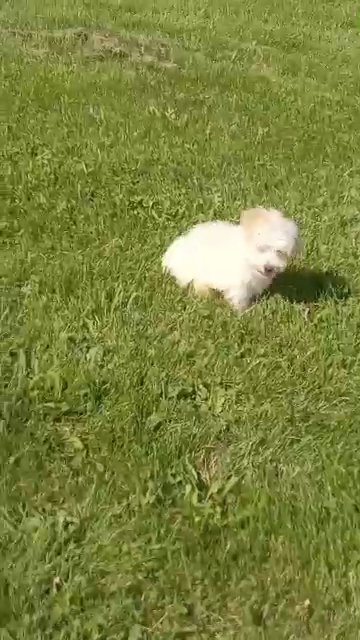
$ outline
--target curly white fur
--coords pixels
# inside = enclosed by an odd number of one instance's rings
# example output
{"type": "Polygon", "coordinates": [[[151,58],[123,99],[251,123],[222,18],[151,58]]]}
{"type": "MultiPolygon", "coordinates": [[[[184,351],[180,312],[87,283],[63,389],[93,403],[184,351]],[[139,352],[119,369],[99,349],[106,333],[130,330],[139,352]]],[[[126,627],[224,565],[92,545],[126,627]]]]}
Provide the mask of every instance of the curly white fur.
{"type": "Polygon", "coordinates": [[[219,291],[232,306],[239,311],[246,309],[253,298],[269,286],[276,275],[285,269],[289,259],[296,251],[298,239],[298,229],[295,222],[285,217],[281,212],[274,209],[257,208],[244,211],[239,224],[222,221],[212,221],[198,224],[172,242],[163,257],[162,264],[164,269],[174,276],[180,286],[184,287],[191,284],[198,293],[206,293],[213,289],[219,291]]]}

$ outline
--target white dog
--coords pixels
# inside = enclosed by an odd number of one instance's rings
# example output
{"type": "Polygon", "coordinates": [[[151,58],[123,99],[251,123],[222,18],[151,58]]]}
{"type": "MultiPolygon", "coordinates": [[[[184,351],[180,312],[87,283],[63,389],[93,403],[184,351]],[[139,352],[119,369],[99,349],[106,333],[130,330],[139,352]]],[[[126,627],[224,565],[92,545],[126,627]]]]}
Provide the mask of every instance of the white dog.
{"type": "Polygon", "coordinates": [[[162,259],[163,268],[175,277],[179,285],[184,287],[191,284],[197,293],[205,294],[212,290],[221,292],[227,301],[237,310],[241,312],[247,308],[253,299],[269,286],[276,275],[285,269],[289,258],[296,253],[298,238],[298,229],[295,222],[285,217],[281,212],[274,209],[255,208],[244,211],[241,216],[239,224],[222,221],[212,221],[198,224],[172,242],[162,259]]]}

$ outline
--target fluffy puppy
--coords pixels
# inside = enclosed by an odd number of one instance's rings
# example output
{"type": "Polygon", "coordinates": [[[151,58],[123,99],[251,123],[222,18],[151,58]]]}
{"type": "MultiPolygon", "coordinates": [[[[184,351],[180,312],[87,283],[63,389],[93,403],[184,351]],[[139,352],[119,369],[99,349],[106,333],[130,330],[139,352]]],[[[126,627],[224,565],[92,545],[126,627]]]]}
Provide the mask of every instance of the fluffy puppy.
{"type": "Polygon", "coordinates": [[[269,287],[274,277],[285,269],[288,261],[296,252],[298,240],[298,229],[295,222],[285,217],[282,212],[272,209],[256,208],[244,211],[241,215],[240,224],[223,221],[212,221],[198,224],[174,240],[167,250],[162,259],[163,268],[173,276],[182,287],[192,284],[197,293],[205,294],[212,290],[220,292],[233,308],[240,312],[244,311],[249,305],[253,298],[269,287]]]}

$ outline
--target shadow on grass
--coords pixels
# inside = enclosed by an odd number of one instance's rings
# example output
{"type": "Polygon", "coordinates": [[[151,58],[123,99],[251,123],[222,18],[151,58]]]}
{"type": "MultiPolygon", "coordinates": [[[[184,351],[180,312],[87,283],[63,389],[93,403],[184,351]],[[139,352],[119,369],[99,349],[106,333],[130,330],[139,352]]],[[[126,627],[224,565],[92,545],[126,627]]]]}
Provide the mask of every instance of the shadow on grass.
{"type": "Polygon", "coordinates": [[[335,272],[329,271],[323,272],[318,270],[289,268],[283,273],[279,275],[273,283],[270,289],[270,294],[278,294],[292,302],[314,303],[322,298],[332,298],[342,300],[348,298],[351,292],[348,284],[344,277],[335,272]]]}

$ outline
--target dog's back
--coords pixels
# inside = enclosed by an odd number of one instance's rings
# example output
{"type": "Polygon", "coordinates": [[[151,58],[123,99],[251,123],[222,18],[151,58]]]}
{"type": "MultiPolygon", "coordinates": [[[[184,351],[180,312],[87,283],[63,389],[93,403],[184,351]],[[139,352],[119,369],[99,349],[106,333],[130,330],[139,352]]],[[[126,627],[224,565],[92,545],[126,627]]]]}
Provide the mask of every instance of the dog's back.
{"type": "Polygon", "coordinates": [[[212,221],[197,225],[175,240],[170,246],[164,255],[162,263],[164,268],[170,272],[183,287],[193,282],[220,289],[232,279],[237,265],[242,261],[243,231],[239,225],[223,221],[212,221]]]}

